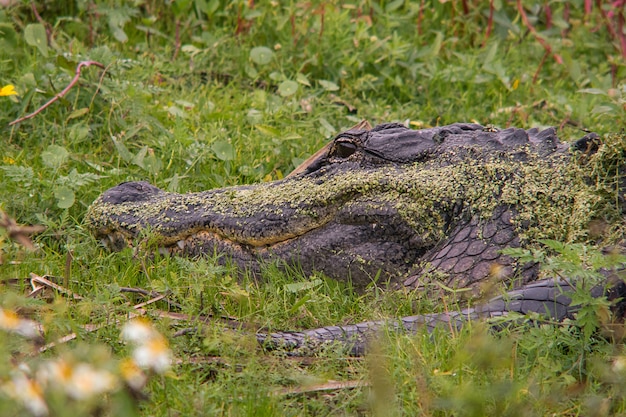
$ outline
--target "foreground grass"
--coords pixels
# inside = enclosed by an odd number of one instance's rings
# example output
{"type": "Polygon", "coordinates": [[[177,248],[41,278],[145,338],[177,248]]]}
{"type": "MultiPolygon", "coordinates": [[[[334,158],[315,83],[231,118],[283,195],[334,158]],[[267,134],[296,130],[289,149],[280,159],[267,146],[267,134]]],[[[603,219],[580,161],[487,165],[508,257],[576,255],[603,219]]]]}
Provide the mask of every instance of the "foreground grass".
{"type": "MultiPolygon", "coordinates": [[[[298,329],[446,309],[415,293],[389,292],[373,285],[368,294],[355,294],[349,286],[320,277],[267,269],[262,279],[240,278],[238,273],[209,259],[195,262],[131,252],[108,253],[87,233],[81,220],[88,206],[102,191],[122,181],[147,180],[167,190],[182,192],[280,179],[337,133],[362,120],[407,122],[416,128],[467,120],[500,126],[559,126],[563,139],[580,138],[582,131],[618,132],[625,127],[625,65],[598,9],[586,15],[575,9],[564,19],[564,2],[552,5],[553,26],[548,27],[545,10],[535,5],[524,10],[564,63],[560,64],[528,33],[514,4],[503,2],[494,10],[493,31],[487,38],[488,4],[463,13],[462,2],[437,3],[423,8],[408,2],[288,4],[261,1],[253,9],[245,2],[118,3],[102,1],[36,5],[51,34],[51,43],[27,4],[0,9],[0,86],[14,84],[19,96],[0,96],[0,207],[23,224],[44,224],[48,229],[34,238],[40,250],[30,254],[2,235],[2,309],[18,310],[46,325],[46,343],[76,331],[79,338],[42,354],[20,357],[34,369],[43,361],[57,356],[122,358],[131,350],[119,342],[120,324],[145,297],[120,291],[123,286],[163,292],[180,305],[173,310],[184,314],[233,317],[254,329],[298,329]],[[55,293],[34,299],[24,298],[29,273],[58,277],[59,284],[84,297],[77,302],[55,293]],[[8,123],[39,108],[71,81],[77,62],[92,59],[106,66],[105,72],[93,67],[83,70],[80,83],[65,97],[35,117],[12,127],[8,123]],[[101,326],[93,332],[81,327],[87,323],[101,326]]],[[[515,329],[494,336],[478,326],[453,335],[443,331],[433,336],[383,335],[371,354],[360,360],[331,350],[312,360],[299,360],[260,350],[249,334],[231,331],[218,319],[190,335],[170,337],[177,330],[198,324],[157,317],[157,312],[172,309],[163,300],[146,308],[168,339],[178,364],[168,374],[150,379],[149,398],[134,409],[134,401],[113,396],[104,399],[104,413],[115,415],[116,408],[147,415],[604,415],[625,413],[622,346],[600,336],[583,334],[575,324],[515,329]],[[348,387],[334,387],[329,381],[344,381],[348,387]]],[[[54,397],[50,401],[53,413],[97,413],[100,402],[84,405],[54,397]]],[[[2,332],[0,355],[5,358],[33,346],[2,332]]],[[[0,402],[3,415],[19,415],[19,404],[0,402]]],[[[13,369],[7,360],[0,365],[1,382],[7,382],[13,369]]]]}

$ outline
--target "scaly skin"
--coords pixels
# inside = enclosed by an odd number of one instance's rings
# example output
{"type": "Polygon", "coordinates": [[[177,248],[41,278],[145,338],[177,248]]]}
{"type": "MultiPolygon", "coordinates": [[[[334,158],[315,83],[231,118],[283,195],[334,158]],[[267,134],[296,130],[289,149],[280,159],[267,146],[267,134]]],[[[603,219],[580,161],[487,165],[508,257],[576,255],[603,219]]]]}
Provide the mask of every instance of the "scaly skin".
{"type": "MultiPolygon", "coordinates": [[[[144,233],[168,252],[195,256],[218,253],[226,255],[242,267],[256,272],[265,261],[276,261],[301,267],[305,272],[321,271],[336,279],[349,279],[360,289],[376,278],[413,287],[425,287],[435,282],[451,287],[478,290],[479,284],[493,276],[524,293],[525,285],[538,279],[534,265],[520,265],[500,253],[502,248],[525,246],[541,237],[573,242],[586,238],[589,221],[604,214],[614,202],[591,185],[585,167],[572,161],[567,145],[560,143],[554,129],[525,131],[521,129],[494,130],[473,124],[460,124],[415,131],[394,123],[370,129],[353,129],[342,134],[284,180],[248,186],[239,186],[188,194],[167,193],[145,182],[124,183],[105,192],[92,205],[85,219],[91,230],[114,250],[135,243],[144,233]]],[[[332,331],[325,329],[306,332],[259,335],[259,340],[274,345],[301,347],[304,340],[324,340],[332,331]],[[295,343],[293,334],[303,338],[295,343]]],[[[576,148],[590,154],[597,150],[596,135],[589,135],[574,144],[576,148]]],[[[403,319],[404,327],[414,328],[414,322],[433,323],[444,316],[426,316],[420,319],[403,319]]],[[[467,310],[468,317],[483,317],[478,310],[467,310]]],[[[378,328],[381,323],[366,323],[361,328],[378,328]]],[[[443,320],[457,322],[460,316],[446,316],[443,320]]],[[[339,327],[343,339],[347,330],[339,327]]],[[[549,293],[544,301],[554,301],[549,293]]],[[[545,311],[538,303],[536,310],[545,311]]]]}

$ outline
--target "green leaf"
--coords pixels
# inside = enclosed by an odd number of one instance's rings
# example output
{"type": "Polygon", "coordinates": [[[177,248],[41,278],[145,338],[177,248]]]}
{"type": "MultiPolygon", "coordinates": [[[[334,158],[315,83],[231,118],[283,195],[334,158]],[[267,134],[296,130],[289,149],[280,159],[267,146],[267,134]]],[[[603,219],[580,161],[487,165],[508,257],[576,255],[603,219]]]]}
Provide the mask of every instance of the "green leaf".
{"type": "Polygon", "coordinates": [[[46,32],[44,26],[41,24],[37,23],[27,25],[24,31],[25,40],[28,45],[36,47],[39,51],[44,57],[48,57],[48,48],[46,32]]]}
{"type": "Polygon", "coordinates": [[[65,186],[60,186],[55,189],[54,195],[57,200],[57,207],[64,209],[70,208],[74,204],[75,200],[75,195],[73,191],[69,187],[65,186]]]}
{"type": "Polygon", "coordinates": [[[443,43],[444,37],[442,32],[438,31],[436,34],[435,40],[432,43],[431,49],[430,50],[430,55],[433,57],[439,56],[438,55],[441,49],[443,43]]]}
{"type": "Polygon", "coordinates": [[[91,173],[79,173],[74,167],[67,176],[60,176],[57,180],[58,184],[72,189],[77,189],[83,186],[88,185],[95,182],[104,177],[104,176],[99,175],[91,173]]]}
{"type": "Polygon", "coordinates": [[[278,93],[283,97],[287,97],[293,95],[297,92],[298,88],[298,83],[294,81],[288,80],[286,80],[281,83],[278,88],[278,93]]]}
{"type": "Polygon", "coordinates": [[[210,148],[220,160],[229,161],[235,159],[235,150],[233,146],[229,142],[222,140],[213,143],[210,148]]]}
{"type": "Polygon", "coordinates": [[[581,89],[576,92],[581,93],[597,95],[602,95],[606,96],[607,94],[607,92],[603,90],[595,88],[588,88],[584,89],[581,89]]]}
{"type": "Polygon", "coordinates": [[[143,169],[145,169],[144,160],[148,152],[148,146],[143,146],[138,152],[132,159],[132,162],[136,165],[143,169]]]}
{"type": "Polygon", "coordinates": [[[73,111],[68,117],[67,120],[70,120],[76,118],[81,117],[89,112],[89,108],[85,107],[85,108],[78,109],[73,111]]]}
{"type": "Polygon", "coordinates": [[[300,73],[299,72],[296,76],[296,81],[301,84],[311,87],[310,81],[308,79],[304,74],[300,73]]]}
{"type": "Polygon", "coordinates": [[[262,133],[267,136],[274,137],[280,137],[281,132],[277,129],[273,127],[266,125],[258,124],[254,127],[262,133]]]}
{"type": "Polygon", "coordinates": [[[318,83],[327,91],[335,91],[339,90],[339,86],[333,82],[325,80],[318,80],[318,83]]]}
{"type": "Polygon", "coordinates": [[[591,113],[594,114],[603,114],[612,113],[616,110],[613,106],[609,105],[597,105],[592,109],[591,113]]]}
{"type": "Polygon", "coordinates": [[[291,283],[285,285],[284,288],[286,292],[293,293],[297,293],[314,288],[322,284],[322,279],[315,279],[310,281],[291,283]]]}
{"type": "Polygon", "coordinates": [[[87,124],[81,122],[73,125],[70,129],[69,133],[69,137],[72,141],[79,142],[83,141],[89,135],[90,129],[87,124]]]}
{"type": "Polygon", "coordinates": [[[34,177],[34,173],[32,167],[27,167],[11,165],[4,166],[0,166],[0,169],[4,170],[6,176],[10,178],[14,181],[20,184],[26,188],[30,188],[32,184],[34,177]]]}
{"type": "Polygon", "coordinates": [[[118,140],[114,137],[112,137],[112,140],[117,151],[122,160],[126,162],[130,162],[134,159],[132,154],[124,144],[122,141],[118,140]]]}
{"type": "Polygon", "coordinates": [[[272,50],[266,47],[254,47],[250,52],[250,59],[254,62],[259,65],[265,65],[271,62],[274,54],[272,50]]]}
{"type": "Polygon", "coordinates": [[[404,0],[395,0],[393,1],[392,1],[386,5],[385,10],[388,13],[392,12],[396,10],[404,5],[404,0]]]}
{"type": "Polygon", "coordinates": [[[62,166],[67,160],[69,156],[68,151],[64,147],[56,145],[51,145],[41,154],[42,162],[48,167],[56,170],[62,166]]]}

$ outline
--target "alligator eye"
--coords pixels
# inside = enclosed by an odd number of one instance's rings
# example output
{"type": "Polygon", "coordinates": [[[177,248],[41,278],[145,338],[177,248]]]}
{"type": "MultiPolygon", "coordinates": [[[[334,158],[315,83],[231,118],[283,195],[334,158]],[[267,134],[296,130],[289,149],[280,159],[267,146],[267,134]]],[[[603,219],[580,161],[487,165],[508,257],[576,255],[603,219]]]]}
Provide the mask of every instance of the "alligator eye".
{"type": "Polygon", "coordinates": [[[353,154],[356,150],[357,148],[355,144],[348,142],[337,142],[335,145],[334,154],[339,157],[342,158],[346,158],[353,154]]]}

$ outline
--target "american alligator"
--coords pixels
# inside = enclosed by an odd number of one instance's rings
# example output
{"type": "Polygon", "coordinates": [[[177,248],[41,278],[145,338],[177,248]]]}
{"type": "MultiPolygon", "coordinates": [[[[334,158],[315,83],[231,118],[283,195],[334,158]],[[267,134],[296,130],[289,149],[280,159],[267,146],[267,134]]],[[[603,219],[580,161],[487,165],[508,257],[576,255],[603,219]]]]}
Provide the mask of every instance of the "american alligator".
{"type": "MultiPolygon", "coordinates": [[[[133,245],[144,235],[166,252],[191,256],[220,253],[255,274],[267,261],[299,266],[306,274],[317,270],[339,280],[349,279],[359,289],[375,281],[427,289],[438,283],[444,287],[467,288],[478,294],[483,283],[496,279],[513,292],[483,305],[454,314],[417,316],[384,323],[414,331],[417,325],[429,327],[441,321],[458,325],[468,318],[504,315],[507,311],[547,313],[559,320],[574,313],[564,292],[571,288],[569,282],[539,281],[537,265],[518,263],[500,250],[534,244],[539,239],[554,239],[567,242],[589,239],[589,225],[592,220],[611,224],[621,216],[614,197],[590,178],[597,172],[600,143],[598,135],[590,134],[570,145],[560,142],[554,129],[498,129],[463,123],[414,131],[394,122],[372,127],[363,122],[335,138],[283,180],[261,184],[236,186],[196,193],[182,194],[166,192],[145,182],[125,182],[105,192],[90,207],[86,220],[92,232],[114,250],[133,245]]],[[[258,334],[259,342],[295,348],[328,340],[351,340],[354,354],[362,351],[364,337],[383,325],[382,321],[326,328],[297,333],[258,334]]]]}

